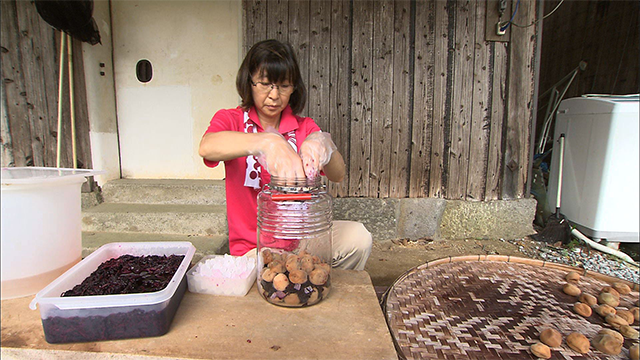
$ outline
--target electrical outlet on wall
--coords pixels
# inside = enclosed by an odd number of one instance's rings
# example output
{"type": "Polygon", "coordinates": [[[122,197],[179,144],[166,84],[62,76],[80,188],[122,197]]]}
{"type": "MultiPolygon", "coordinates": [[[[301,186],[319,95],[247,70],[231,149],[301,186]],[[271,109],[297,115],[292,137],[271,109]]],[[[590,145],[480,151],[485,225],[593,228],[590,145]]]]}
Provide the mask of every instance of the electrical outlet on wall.
{"type": "Polygon", "coordinates": [[[504,24],[503,26],[499,20],[496,24],[496,35],[501,36],[505,35],[507,30],[508,29],[504,28],[504,24]]]}
{"type": "Polygon", "coordinates": [[[512,6],[512,0],[486,0],[486,17],[485,40],[488,41],[493,41],[508,42],[510,39],[511,26],[505,28],[505,25],[511,16],[512,6]]]}

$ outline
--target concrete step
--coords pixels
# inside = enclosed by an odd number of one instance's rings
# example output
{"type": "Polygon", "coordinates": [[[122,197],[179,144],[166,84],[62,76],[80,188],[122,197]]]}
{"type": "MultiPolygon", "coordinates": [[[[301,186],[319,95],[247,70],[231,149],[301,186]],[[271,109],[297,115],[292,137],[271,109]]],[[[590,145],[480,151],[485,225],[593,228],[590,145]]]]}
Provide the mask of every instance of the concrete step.
{"type": "Polygon", "coordinates": [[[82,256],[85,257],[103,245],[116,242],[125,242],[174,241],[187,241],[192,243],[196,248],[196,253],[193,260],[194,263],[198,261],[205,255],[224,254],[229,252],[228,245],[228,237],[224,235],[197,236],[178,234],[158,234],[134,232],[92,232],[84,231],[82,234],[83,252],[82,256]]]}
{"type": "Polygon", "coordinates": [[[225,186],[223,180],[168,179],[118,179],[110,181],[103,185],[101,194],[104,202],[109,203],[152,204],[199,205],[226,205],[225,186]]]}
{"type": "Polygon", "coordinates": [[[228,234],[225,205],[173,205],[139,204],[103,203],[82,211],[82,230],[92,232],[124,232],[162,234],[176,234],[201,236],[224,235],[228,234]]]}

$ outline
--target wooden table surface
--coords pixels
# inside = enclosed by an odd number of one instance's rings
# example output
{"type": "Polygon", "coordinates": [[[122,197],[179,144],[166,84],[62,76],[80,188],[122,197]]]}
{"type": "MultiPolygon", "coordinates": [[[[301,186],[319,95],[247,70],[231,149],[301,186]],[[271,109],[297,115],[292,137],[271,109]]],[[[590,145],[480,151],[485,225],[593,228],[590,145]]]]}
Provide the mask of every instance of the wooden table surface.
{"type": "Polygon", "coordinates": [[[330,295],[320,303],[306,308],[285,308],[270,304],[260,297],[255,284],[245,297],[216,296],[186,292],[168,333],[159,337],[85,343],[61,344],[49,344],[45,340],[39,312],[30,310],[28,306],[33,296],[1,301],[1,358],[96,359],[125,358],[224,359],[397,359],[393,343],[369,276],[367,272],[333,269],[332,274],[332,287],[330,295]]]}

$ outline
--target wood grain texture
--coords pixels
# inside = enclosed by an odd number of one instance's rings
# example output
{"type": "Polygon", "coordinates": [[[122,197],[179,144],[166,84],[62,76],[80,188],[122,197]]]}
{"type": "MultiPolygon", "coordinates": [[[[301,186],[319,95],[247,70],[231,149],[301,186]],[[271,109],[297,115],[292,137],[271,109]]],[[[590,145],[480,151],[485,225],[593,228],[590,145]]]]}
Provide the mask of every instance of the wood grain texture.
{"type": "Polygon", "coordinates": [[[411,1],[395,1],[394,14],[393,75],[392,140],[391,163],[391,179],[389,197],[403,198],[408,196],[408,186],[410,175],[410,159],[412,122],[412,109],[413,83],[411,74],[413,70],[412,65],[413,50],[411,44],[411,1]]]}
{"type": "MultiPolygon", "coordinates": [[[[347,182],[329,185],[334,196],[407,197],[430,197],[481,201],[526,197],[530,140],[533,115],[534,68],[536,27],[512,28],[510,42],[485,41],[485,31],[487,10],[485,1],[414,1],[388,0],[384,1],[331,1],[329,15],[319,9],[319,24],[329,24],[329,36],[323,38],[313,20],[313,7],[323,7],[313,2],[289,2],[290,38],[308,61],[310,92],[309,112],[321,126],[332,133],[347,164],[347,182]],[[305,41],[299,30],[305,19],[290,19],[301,15],[302,3],[309,3],[309,46],[295,42],[305,41]],[[329,64],[323,75],[313,70],[321,71],[323,63],[329,64]],[[328,94],[322,91],[323,82],[329,84],[328,94]],[[329,45],[322,47],[313,48],[326,40],[329,45]]],[[[532,23],[536,17],[534,4],[530,0],[520,3],[517,20],[522,24],[532,23]]]]}
{"type": "Polygon", "coordinates": [[[0,161],[0,167],[6,167],[13,166],[13,162],[14,156],[12,147],[9,142],[11,138],[9,123],[9,116],[7,112],[7,99],[5,93],[5,88],[3,85],[0,90],[1,94],[1,98],[2,103],[0,107],[0,139],[2,139],[2,151],[0,161]]]}
{"type": "Polygon", "coordinates": [[[369,186],[371,151],[371,118],[373,89],[372,88],[372,72],[373,10],[376,2],[370,1],[354,1],[353,6],[353,14],[359,14],[353,18],[352,49],[351,122],[349,174],[349,195],[359,197],[370,196],[369,186]]]}
{"type": "MultiPolygon", "coordinates": [[[[535,28],[533,27],[521,28],[511,34],[508,86],[509,92],[507,107],[507,116],[504,149],[504,155],[502,193],[502,199],[513,199],[526,197],[525,190],[527,179],[527,172],[529,157],[529,145],[531,129],[531,122],[533,107],[533,92],[534,70],[533,62],[535,45],[535,28]]],[[[523,18],[530,18],[535,12],[535,1],[531,0],[520,1],[519,12],[523,18]]]]}
{"type": "Polygon", "coordinates": [[[289,30],[288,3],[286,0],[268,0],[266,8],[266,31],[267,39],[276,39],[284,42],[288,42],[289,30]]]}
{"type": "Polygon", "coordinates": [[[309,53],[309,73],[308,92],[309,96],[308,109],[308,115],[314,119],[321,129],[329,129],[329,123],[330,105],[329,101],[330,53],[331,34],[330,32],[331,10],[330,2],[322,1],[312,1],[310,4],[310,12],[309,53]]]}
{"type": "Polygon", "coordinates": [[[409,188],[409,197],[429,197],[429,179],[431,164],[431,143],[432,139],[434,96],[433,89],[434,85],[435,39],[435,0],[415,2],[415,34],[414,41],[415,51],[414,60],[413,113],[410,166],[411,170],[409,188]]]}
{"type": "Polygon", "coordinates": [[[252,45],[261,40],[267,39],[267,0],[245,0],[243,3],[244,24],[243,39],[243,57],[248,52],[252,45]]]}
{"type": "Polygon", "coordinates": [[[470,129],[471,134],[469,144],[469,169],[466,187],[467,189],[465,199],[470,200],[483,200],[485,195],[487,163],[487,153],[489,140],[490,126],[490,69],[489,63],[490,57],[489,44],[485,39],[484,33],[480,29],[486,26],[482,24],[486,19],[486,9],[478,4],[476,8],[476,25],[474,57],[472,107],[470,129]]]}
{"type": "Polygon", "coordinates": [[[31,131],[29,125],[29,119],[22,67],[23,63],[21,56],[17,5],[24,5],[13,1],[1,1],[1,7],[2,31],[0,31],[2,51],[2,62],[1,60],[3,95],[3,106],[7,116],[7,127],[3,132],[2,144],[3,150],[3,166],[33,166],[33,152],[31,146],[31,131]]]}
{"type": "MultiPolygon", "coordinates": [[[[58,89],[58,83],[57,79],[59,68],[59,52],[58,47],[59,41],[55,31],[43,21],[40,21],[38,37],[41,41],[40,48],[40,56],[48,61],[42,61],[42,68],[43,74],[48,74],[49,81],[44,81],[44,90],[47,108],[44,121],[48,123],[48,132],[45,136],[45,164],[51,164],[53,167],[56,161],[57,144],[53,133],[57,131],[57,115],[58,103],[57,99],[58,89]]],[[[86,94],[82,93],[84,102],[86,94]]]]}
{"type": "Polygon", "coordinates": [[[489,66],[491,70],[491,111],[489,141],[487,160],[485,195],[484,200],[496,200],[500,198],[501,194],[501,179],[503,160],[502,140],[503,138],[503,125],[505,121],[505,111],[507,84],[508,44],[504,43],[492,43],[490,46],[491,59],[489,66]]]}
{"type": "MultiPolygon", "coordinates": [[[[351,8],[351,3],[347,1],[332,1],[331,18],[331,41],[330,76],[329,80],[330,88],[330,107],[329,114],[330,122],[329,131],[335,144],[345,160],[346,168],[349,169],[350,137],[350,129],[351,125],[350,112],[351,56],[351,25],[352,21],[351,8]]],[[[329,183],[329,190],[332,196],[345,197],[349,195],[349,171],[341,183],[329,183]]]]}
{"type": "Polygon", "coordinates": [[[372,83],[373,87],[371,111],[371,156],[369,176],[370,177],[368,193],[375,197],[390,197],[390,177],[396,178],[402,175],[391,171],[392,138],[393,118],[393,103],[394,93],[393,75],[397,70],[394,66],[394,0],[376,2],[373,12],[373,76],[372,83]]]}
{"type": "Polygon", "coordinates": [[[439,198],[445,197],[443,180],[444,168],[445,134],[445,123],[450,119],[445,105],[447,94],[447,87],[449,48],[448,49],[449,37],[449,16],[447,7],[448,3],[443,1],[436,1],[435,8],[435,32],[434,87],[433,125],[432,132],[429,189],[429,196],[439,198]]]}
{"type": "MultiPolygon", "coordinates": [[[[57,157],[57,138],[62,140],[61,157],[61,167],[73,167],[72,152],[70,106],[68,76],[68,57],[65,52],[63,87],[63,98],[58,100],[60,34],[40,18],[33,3],[22,1],[2,1],[2,149],[2,166],[25,166],[56,167],[57,157]],[[62,132],[58,133],[58,102],[62,104],[62,132]]],[[[89,127],[81,43],[77,42],[72,47],[73,56],[75,127],[76,132],[77,168],[91,168],[91,151],[89,137],[89,127]]]]}
{"type": "Polygon", "coordinates": [[[470,129],[472,110],[472,96],[474,61],[475,38],[476,28],[475,23],[476,1],[459,1],[457,7],[455,33],[455,47],[453,65],[453,95],[451,113],[450,149],[448,154],[449,162],[448,172],[453,176],[448,176],[447,195],[449,199],[465,199],[467,180],[469,168],[470,129]]]}
{"type": "MultiPolygon", "coordinates": [[[[20,30],[19,37],[19,50],[21,54],[22,66],[22,74],[24,78],[24,97],[26,102],[27,110],[28,125],[30,129],[30,139],[34,164],[44,164],[46,155],[45,146],[46,135],[49,131],[46,115],[47,109],[46,98],[40,95],[46,93],[43,79],[47,76],[44,72],[43,62],[55,59],[43,59],[40,53],[39,29],[41,21],[36,12],[30,11],[33,7],[28,5],[24,2],[18,2],[17,7],[18,25],[20,30]]],[[[54,157],[56,147],[53,147],[54,153],[54,157]]]]}
{"type": "MultiPolygon", "coordinates": [[[[304,1],[289,2],[288,14],[289,12],[289,42],[293,47],[297,57],[300,70],[303,81],[308,91],[309,79],[309,66],[310,62],[309,55],[309,40],[310,24],[309,19],[310,13],[309,6],[309,2],[304,1]]],[[[308,104],[306,104],[304,109],[300,115],[308,115],[308,104]]]]}

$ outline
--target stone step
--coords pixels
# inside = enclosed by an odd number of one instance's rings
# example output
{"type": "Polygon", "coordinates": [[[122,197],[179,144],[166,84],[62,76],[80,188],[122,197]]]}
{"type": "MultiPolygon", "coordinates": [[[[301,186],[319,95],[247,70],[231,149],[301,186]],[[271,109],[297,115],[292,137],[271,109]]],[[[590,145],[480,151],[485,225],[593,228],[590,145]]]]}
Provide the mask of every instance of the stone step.
{"type": "Polygon", "coordinates": [[[103,203],[82,211],[82,230],[90,232],[124,232],[162,234],[176,234],[201,236],[222,235],[226,236],[228,234],[225,205],[170,205],[103,203]]]}
{"type": "Polygon", "coordinates": [[[105,244],[119,242],[143,242],[160,241],[164,242],[169,241],[187,241],[192,243],[196,248],[196,253],[193,260],[194,263],[198,261],[204,256],[209,255],[229,253],[228,244],[228,237],[224,235],[196,236],[179,234],[161,234],[133,232],[95,232],[83,231],[82,236],[83,252],[82,257],[84,258],[97,249],[105,244]]]}
{"type": "Polygon", "coordinates": [[[116,179],[108,182],[102,186],[101,194],[104,203],[115,203],[181,205],[226,205],[225,186],[223,180],[169,179],[116,179]]]}

